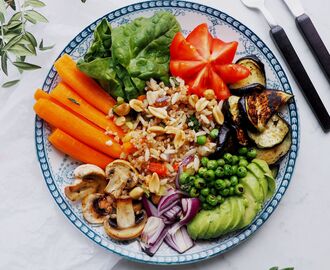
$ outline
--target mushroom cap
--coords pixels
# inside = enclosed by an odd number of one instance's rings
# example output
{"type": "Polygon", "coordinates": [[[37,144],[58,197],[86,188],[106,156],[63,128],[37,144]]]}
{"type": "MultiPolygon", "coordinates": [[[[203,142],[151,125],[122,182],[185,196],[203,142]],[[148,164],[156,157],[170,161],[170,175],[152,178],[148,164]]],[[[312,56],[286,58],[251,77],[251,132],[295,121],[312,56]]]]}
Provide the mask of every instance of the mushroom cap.
{"type": "Polygon", "coordinates": [[[100,184],[96,181],[89,181],[77,180],[73,185],[67,186],[64,188],[64,192],[66,196],[67,197],[72,201],[76,201],[80,200],[86,196],[93,193],[97,192],[99,185],[100,184]]]}
{"type": "Polygon", "coordinates": [[[105,179],[105,174],[104,170],[97,166],[92,164],[85,164],[78,166],[74,171],[74,177],[80,179],[96,179],[94,178],[101,179],[105,179]]]}
{"type": "Polygon", "coordinates": [[[106,233],[112,238],[118,240],[129,240],[134,239],[140,236],[143,230],[147,220],[147,216],[145,213],[143,220],[134,226],[129,228],[122,229],[118,228],[115,228],[111,226],[109,221],[109,217],[107,217],[104,221],[104,228],[106,233]]]}
{"type": "Polygon", "coordinates": [[[115,160],[107,165],[105,172],[106,176],[109,181],[107,185],[104,190],[108,193],[112,194],[116,198],[120,197],[124,189],[131,189],[137,185],[138,179],[138,173],[134,167],[128,162],[124,160],[115,160]]]}
{"type": "Polygon", "coordinates": [[[102,224],[106,218],[109,213],[107,213],[104,209],[100,209],[98,205],[99,200],[103,198],[104,198],[104,194],[98,193],[94,193],[96,194],[90,194],[83,198],[82,201],[82,212],[84,217],[89,223],[96,224],[102,224]]]}

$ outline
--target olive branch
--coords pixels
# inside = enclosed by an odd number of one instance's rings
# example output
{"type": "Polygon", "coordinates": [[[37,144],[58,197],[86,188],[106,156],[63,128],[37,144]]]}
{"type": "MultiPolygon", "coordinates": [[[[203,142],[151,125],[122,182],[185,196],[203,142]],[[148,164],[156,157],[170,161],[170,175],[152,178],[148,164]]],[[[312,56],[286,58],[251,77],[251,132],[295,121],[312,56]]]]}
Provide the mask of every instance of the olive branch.
{"type": "MultiPolygon", "coordinates": [[[[21,2],[20,0],[0,0],[0,52],[1,72],[8,77],[9,74],[8,69],[8,65],[15,67],[19,72],[20,74],[28,70],[35,70],[42,67],[26,61],[26,57],[36,56],[38,51],[44,51],[52,48],[54,46],[45,46],[42,39],[39,43],[32,33],[27,30],[28,25],[34,25],[38,23],[46,23],[48,22],[47,18],[34,9],[45,7],[45,3],[39,0],[26,0],[21,2]]],[[[10,87],[18,83],[20,79],[16,79],[3,83],[2,88],[10,87]]]]}

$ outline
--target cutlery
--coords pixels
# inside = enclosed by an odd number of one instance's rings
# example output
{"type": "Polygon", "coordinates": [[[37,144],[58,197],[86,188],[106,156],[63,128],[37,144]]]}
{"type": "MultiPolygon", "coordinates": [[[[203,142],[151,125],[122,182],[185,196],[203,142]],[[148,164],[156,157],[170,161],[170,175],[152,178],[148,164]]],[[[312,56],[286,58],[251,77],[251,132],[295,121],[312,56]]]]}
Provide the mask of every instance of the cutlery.
{"type": "Polygon", "coordinates": [[[304,11],[303,7],[300,2],[300,0],[284,0],[284,1],[296,19],[295,18],[296,23],[304,37],[306,41],[309,45],[313,52],[315,57],[317,58],[326,75],[328,80],[330,80],[330,55],[326,47],[318,33],[313,23],[308,15],[304,11]]]}
{"type": "Polygon", "coordinates": [[[264,0],[241,0],[242,3],[249,8],[255,9],[259,10],[263,14],[267,21],[271,29],[270,32],[271,36],[277,45],[283,56],[290,68],[296,80],[306,98],[313,110],[318,120],[324,131],[324,132],[328,132],[330,129],[330,117],[315,88],[297,54],[284,30],[275,20],[272,15],[264,5],[264,0]]]}

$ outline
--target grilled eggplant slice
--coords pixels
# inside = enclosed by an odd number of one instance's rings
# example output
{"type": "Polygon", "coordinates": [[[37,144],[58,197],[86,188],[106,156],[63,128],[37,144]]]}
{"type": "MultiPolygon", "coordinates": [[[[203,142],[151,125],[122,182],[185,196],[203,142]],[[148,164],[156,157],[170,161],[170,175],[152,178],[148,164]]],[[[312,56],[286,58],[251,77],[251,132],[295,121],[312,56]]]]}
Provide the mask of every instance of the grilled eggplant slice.
{"type": "Polygon", "coordinates": [[[210,158],[217,159],[221,157],[225,152],[232,152],[236,148],[236,144],[234,139],[233,138],[232,132],[230,126],[226,123],[224,123],[221,127],[219,131],[217,142],[216,151],[210,155],[210,158]]]}
{"type": "Polygon", "coordinates": [[[254,55],[250,55],[239,59],[236,63],[241,65],[249,69],[250,70],[250,74],[248,77],[233,84],[229,85],[229,87],[235,95],[236,94],[245,94],[250,93],[254,91],[261,91],[265,89],[266,85],[266,81],[265,70],[264,65],[258,57],[254,55]]]}
{"type": "Polygon", "coordinates": [[[245,114],[245,118],[249,128],[253,130],[261,132],[266,129],[266,125],[269,119],[279,110],[281,106],[288,102],[289,99],[293,97],[292,95],[280,90],[268,89],[258,93],[253,93],[245,96],[240,99],[240,108],[243,112],[245,114]]]}
{"type": "Polygon", "coordinates": [[[281,117],[277,114],[276,114],[272,116],[272,117],[268,122],[264,131],[262,132],[255,133],[250,131],[247,132],[250,139],[253,140],[258,148],[271,148],[283,142],[283,141],[286,137],[290,129],[290,127],[288,123],[281,117]]]}
{"type": "Polygon", "coordinates": [[[284,141],[280,144],[270,149],[257,149],[257,154],[256,158],[261,159],[266,161],[268,165],[272,165],[278,163],[289,151],[291,147],[292,141],[291,137],[291,133],[290,131],[284,141]]]}
{"type": "Polygon", "coordinates": [[[225,103],[224,109],[227,111],[230,124],[234,131],[235,131],[237,140],[239,144],[244,146],[248,145],[249,141],[246,131],[243,127],[243,121],[241,113],[239,109],[239,105],[238,104],[240,97],[232,95],[228,99],[225,103]]]}

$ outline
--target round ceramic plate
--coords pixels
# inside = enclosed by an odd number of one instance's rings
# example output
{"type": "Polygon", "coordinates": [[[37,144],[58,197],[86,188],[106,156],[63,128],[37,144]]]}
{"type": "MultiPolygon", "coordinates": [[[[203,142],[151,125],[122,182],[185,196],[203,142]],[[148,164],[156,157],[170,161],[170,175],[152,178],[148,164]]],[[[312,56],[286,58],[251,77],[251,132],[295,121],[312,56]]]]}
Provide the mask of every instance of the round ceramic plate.
{"type": "MultiPolygon", "coordinates": [[[[102,227],[96,227],[89,224],[84,220],[81,211],[80,203],[73,203],[66,198],[63,192],[65,186],[72,183],[73,179],[72,174],[73,170],[79,163],[64,155],[53,148],[47,139],[50,130],[46,123],[36,116],[35,137],[37,155],[43,175],[50,192],[61,210],[77,229],[97,244],[111,251],[128,259],[146,263],[159,264],[179,264],[190,263],[206,259],[225,252],[241,243],[248,238],[262,226],[278,205],[288,186],[293,172],[298,149],[299,134],[298,119],[295,101],[291,100],[283,112],[285,118],[292,126],[292,146],[290,152],[281,163],[279,172],[276,182],[277,186],[275,194],[265,205],[252,224],[244,229],[212,241],[196,242],[195,246],[183,254],[179,254],[164,244],[152,258],[142,252],[137,241],[127,242],[118,242],[107,237],[102,227]]],[[[114,27],[127,23],[136,18],[142,16],[148,17],[161,10],[165,10],[174,14],[181,25],[184,35],[188,34],[194,27],[206,21],[212,34],[226,41],[238,40],[239,46],[236,58],[251,54],[257,55],[265,64],[267,79],[267,84],[269,88],[281,89],[291,94],[291,88],[283,69],[274,55],[266,45],[247,27],[228,15],[218,10],[195,3],[180,1],[147,1],[121,8],[104,16],[114,27]]],[[[61,55],[65,53],[70,55],[76,60],[84,56],[92,40],[93,31],[102,18],[100,18],[80,32],[65,48],[61,55]]],[[[52,67],[45,80],[43,87],[45,91],[49,92],[55,87],[59,80],[56,70],[52,67]]]]}

